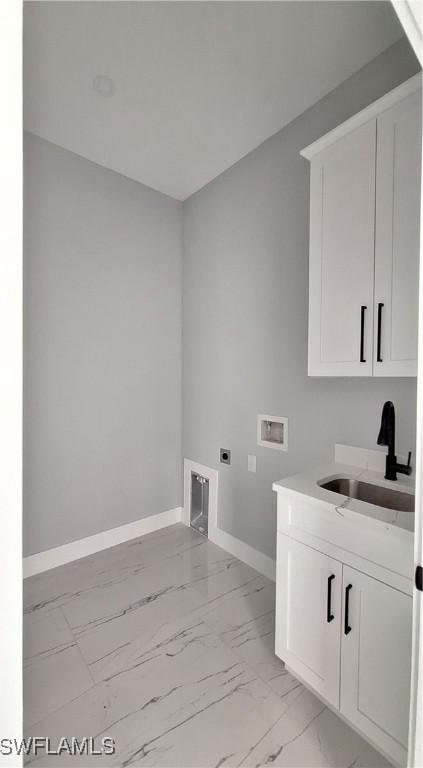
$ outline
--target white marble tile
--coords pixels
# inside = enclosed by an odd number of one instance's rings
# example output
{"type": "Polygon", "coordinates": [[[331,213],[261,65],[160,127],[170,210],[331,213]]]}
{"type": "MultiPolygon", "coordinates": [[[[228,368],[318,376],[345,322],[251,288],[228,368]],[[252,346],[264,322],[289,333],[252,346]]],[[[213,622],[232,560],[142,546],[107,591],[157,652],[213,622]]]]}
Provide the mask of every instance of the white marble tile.
{"type": "Polygon", "coordinates": [[[109,673],[110,665],[117,670],[125,665],[126,651],[132,653],[132,641],[146,642],[150,639],[154,639],[157,633],[168,628],[174,620],[191,615],[192,611],[197,605],[197,596],[192,590],[186,589],[179,592],[169,594],[133,613],[129,613],[102,625],[78,640],[78,644],[82,654],[88,665],[94,680],[103,680],[109,673]]]}
{"type": "Polygon", "coordinates": [[[116,740],[116,756],[36,758],[36,768],[46,765],[119,766],[133,765],[178,768],[193,766],[206,768],[271,765],[301,768],[320,766],[353,766],[357,768],[386,768],[385,760],[311,695],[287,671],[273,653],[275,585],[185,526],[178,525],[121,545],[31,579],[25,583],[25,665],[24,716],[26,735],[93,737],[111,736],[116,740]]]}
{"type": "MultiPolygon", "coordinates": [[[[207,572],[202,577],[195,574],[196,578],[192,578],[191,586],[195,589],[205,598],[209,601],[211,601],[231,593],[235,589],[251,582],[257,578],[258,574],[252,568],[236,559],[228,556],[226,560],[220,560],[212,569],[209,565],[207,572]]],[[[214,547],[219,553],[224,551],[214,547]]]]}
{"type": "Polygon", "coordinates": [[[374,750],[305,688],[301,687],[297,692],[293,691],[293,700],[287,711],[268,732],[243,761],[240,765],[257,767],[270,765],[280,768],[342,768],[355,768],[359,765],[368,768],[391,768],[382,756],[374,750]]]}
{"type": "MultiPolygon", "coordinates": [[[[168,593],[174,593],[195,584],[200,589],[200,585],[214,572],[227,572],[231,565],[238,567],[240,563],[215,546],[211,551],[205,539],[197,534],[190,534],[189,542],[185,541],[182,551],[167,542],[168,556],[156,558],[150,564],[136,564],[135,549],[129,544],[125,545],[131,550],[132,568],[126,562],[126,570],[114,566],[100,572],[96,571],[94,580],[92,574],[78,591],[73,591],[69,583],[66,595],[71,595],[70,599],[64,600],[62,607],[72,630],[78,636],[82,636],[105,621],[109,621],[121,614],[135,611],[161,598],[168,593]]],[[[35,601],[32,605],[33,610],[40,606],[35,601]]]]}
{"type": "Polygon", "coordinates": [[[132,573],[125,578],[114,582],[109,581],[104,589],[97,588],[84,591],[61,607],[96,682],[103,678],[102,668],[110,655],[117,653],[136,637],[154,632],[158,626],[185,615],[204,604],[202,593],[209,577],[218,579],[222,576],[231,582],[242,583],[256,577],[255,573],[220,549],[211,545],[201,536],[194,534],[194,545],[174,554],[136,574],[132,573]]]}
{"type": "Polygon", "coordinates": [[[107,681],[99,684],[37,725],[37,731],[53,738],[69,734],[70,722],[73,735],[79,737],[88,733],[95,736],[107,735],[115,739],[118,752],[111,765],[166,765],[181,766],[215,765],[231,753],[235,765],[286,709],[286,704],[213,634],[205,623],[180,621],[157,632],[154,638],[146,643],[136,642],[126,652],[126,667],[115,671],[111,665],[107,681]]]}
{"type": "Polygon", "coordinates": [[[239,586],[228,585],[228,589],[215,597],[205,596],[202,604],[197,613],[202,617],[217,634],[240,629],[252,620],[264,615],[275,608],[275,585],[267,579],[253,571],[253,576],[239,586]]]}
{"type": "Polygon", "coordinates": [[[105,550],[30,578],[24,581],[24,609],[26,613],[46,607],[59,607],[87,595],[93,594],[114,584],[118,584],[130,577],[141,573],[149,568],[169,562],[184,563],[189,575],[190,563],[201,564],[221,558],[232,558],[224,551],[216,547],[211,550],[208,541],[190,528],[182,525],[175,525],[105,550]],[[197,548],[201,548],[201,554],[196,554],[197,548]]]}
{"type": "Polygon", "coordinates": [[[60,609],[41,609],[41,610],[24,615],[23,620],[23,658],[25,667],[33,664],[36,660],[40,660],[76,644],[73,636],[62,612],[60,609]]]}
{"type": "Polygon", "coordinates": [[[156,632],[176,619],[189,615],[199,604],[198,594],[188,587],[187,589],[167,593],[135,610],[122,613],[102,622],[97,624],[77,637],[78,645],[95,681],[101,681],[108,673],[109,664],[113,664],[115,668],[124,663],[124,653],[134,640],[154,637],[156,632]]]}
{"type": "Polygon", "coordinates": [[[76,645],[75,644],[69,647],[65,646],[59,649],[43,658],[36,658],[25,667],[23,692],[24,702],[24,726],[29,727],[42,719],[93,686],[93,681],[76,645]]]}
{"type": "Polygon", "coordinates": [[[274,653],[275,637],[275,623],[274,610],[272,609],[263,615],[248,621],[241,626],[223,631],[219,636],[242,659],[277,693],[281,696],[285,696],[290,691],[301,685],[286,669],[282,661],[274,653]]]}

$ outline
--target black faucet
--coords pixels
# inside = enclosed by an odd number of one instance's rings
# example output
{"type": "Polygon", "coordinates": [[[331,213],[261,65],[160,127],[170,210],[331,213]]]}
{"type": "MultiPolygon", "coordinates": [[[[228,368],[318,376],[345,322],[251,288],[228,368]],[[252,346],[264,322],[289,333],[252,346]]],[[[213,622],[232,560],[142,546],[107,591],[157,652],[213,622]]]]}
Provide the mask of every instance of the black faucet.
{"type": "Polygon", "coordinates": [[[381,425],[377,441],[377,445],[383,445],[388,446],[388,453],[386,457],[386,464],[385,479],[393,481],[397,481],[397,472],[410,475],[412,471],[411,462],[411,451],[408,453],[408,465],[397,463],[395,452],[395,410],[392,401],[385,401],[382,412],[381,425]]]}

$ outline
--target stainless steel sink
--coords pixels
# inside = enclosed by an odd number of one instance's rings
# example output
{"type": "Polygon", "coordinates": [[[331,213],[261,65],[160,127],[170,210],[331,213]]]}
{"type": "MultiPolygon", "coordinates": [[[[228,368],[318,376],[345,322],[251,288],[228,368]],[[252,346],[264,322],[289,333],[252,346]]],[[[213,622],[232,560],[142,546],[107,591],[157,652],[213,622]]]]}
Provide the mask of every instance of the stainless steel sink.
{"type": "Polygon", "coordinates": [[[414,512],[415,506],[415,498],[412,493],[408,493],[350,478],[342,476],[318,483],[320,486],[330,491],[388,509],[406,512],[414,512]]]}

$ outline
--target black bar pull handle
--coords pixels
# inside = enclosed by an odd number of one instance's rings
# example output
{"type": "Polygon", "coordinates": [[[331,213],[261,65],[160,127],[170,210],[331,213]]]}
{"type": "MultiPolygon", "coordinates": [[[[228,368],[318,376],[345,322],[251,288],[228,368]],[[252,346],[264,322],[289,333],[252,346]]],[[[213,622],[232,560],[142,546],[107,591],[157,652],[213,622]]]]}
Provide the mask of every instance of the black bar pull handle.
{"type": "Polygon", "coordinates": [[[344,626],[344,635],[348,635],[352,628],[349,624],[349,594],[353,584],[349,584],[346,588],[345,593],[345,603],[344,626]]]}
{"type": "Polygon", "coordinates": [[[365,312],[368,306],[361,305],[361,318],[360,323],[361,321],[360,330],[360,362],[366,363],[366,360],[364,357],[364,332],[365,316],[365,312]]]}
{"type": "Polygon", "coordinates": [[[328,577],[327,590],[327,623],[329,623],[335,618],[332,612],[331,604],[332,598],[332,582],[335,578],[335,574],[333,574],[328,577]]]}
{"type": "Polygon", "coordinates": [[[382,309],[384,306],[384,304],[380,302],[378,304],[378,309],[377,332],[377,362],[383,362],[381,355],[381,338],[382,316],[382,309]]]}

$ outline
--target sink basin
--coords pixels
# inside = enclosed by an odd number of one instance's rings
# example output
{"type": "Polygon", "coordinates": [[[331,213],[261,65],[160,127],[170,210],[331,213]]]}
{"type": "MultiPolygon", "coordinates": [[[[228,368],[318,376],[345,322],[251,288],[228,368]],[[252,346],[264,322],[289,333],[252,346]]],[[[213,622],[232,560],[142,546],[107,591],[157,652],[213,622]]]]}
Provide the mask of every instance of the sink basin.
{"type": "Polygon", "coordinates": [[[339,476],[326,481],[319,482],[320,486],[330,491],[388,509],[406,512],[414,512],[415,506],[415,498],[413,494],[404,492],[343,476],[339,476]]]}

